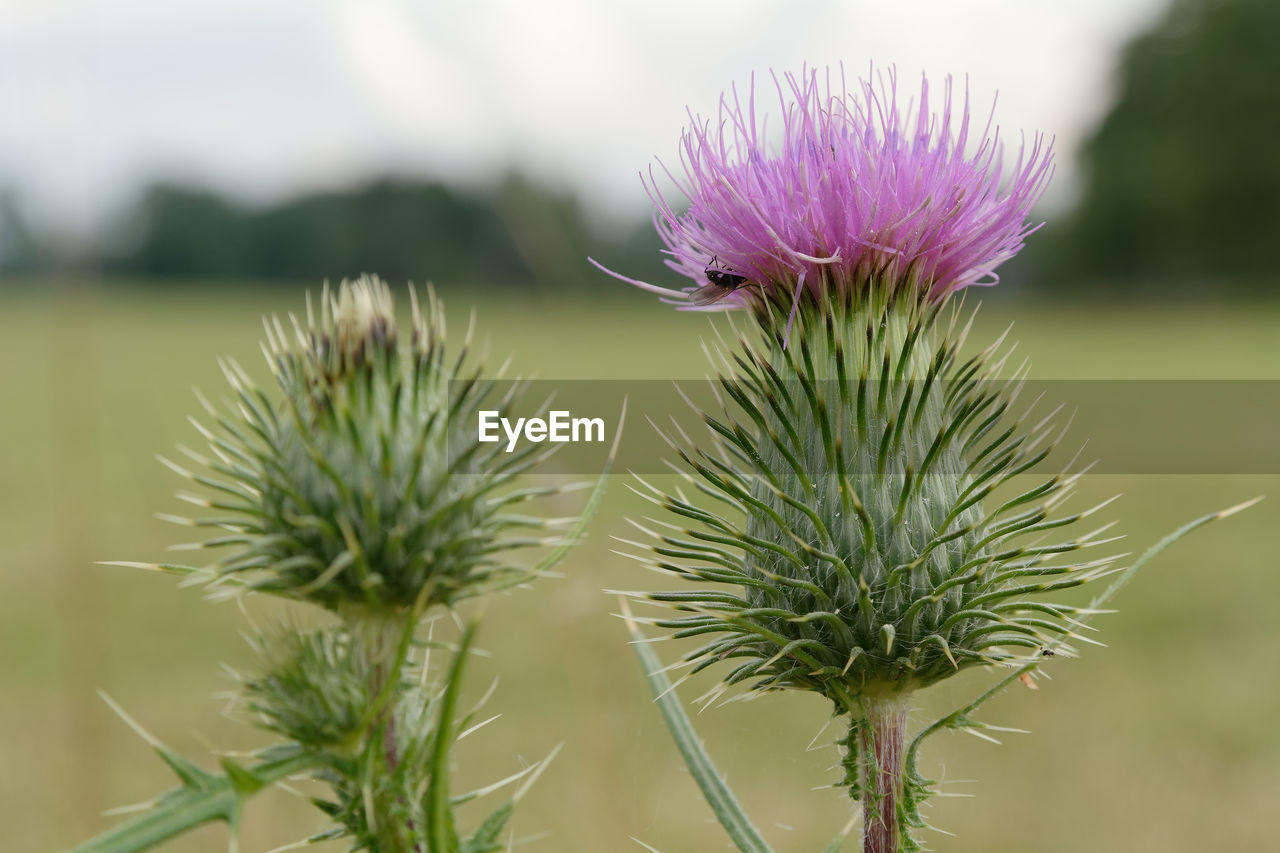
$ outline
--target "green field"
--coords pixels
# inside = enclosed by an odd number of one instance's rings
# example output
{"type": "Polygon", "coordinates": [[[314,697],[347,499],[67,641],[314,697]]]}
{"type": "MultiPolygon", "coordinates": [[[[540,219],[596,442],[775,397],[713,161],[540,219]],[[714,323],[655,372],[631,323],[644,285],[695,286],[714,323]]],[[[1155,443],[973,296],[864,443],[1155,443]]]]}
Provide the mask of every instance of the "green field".
{"type": "MultiPolygon", "coordinates": [[[[210,765],[211,752],[251,748],[264,737],[222,713],[233,682],[223,667],[252,667],[244,616],[233,604],[210,605],[169,577],[94,565],[97,560],[162,560],[184,532],[153,519],[155,511],[177,511],[178,480],[152,458],[200,439],[185,418],[198,410],[193,385],[215,395],[224,387],[214,357],[229,354],[259,374],[259,315],[300,307],[300,291],[136,290],[102,284],[53,294],[0,294],[0,566],[6,586],[0,601],[0,848],[17,851],[61,849],[109,825],[101,810],[146,799],[171,785],[165,768],[96,695],[103,689],[163,742],[210,765]]],[[[1181,542],[1123,592],[1118,615],[1101,621],[1107,647],[1055,664],[1037,692],[1018,687],[991,703],[986,720],[1032,730],[997,747],[960,735],[939,737],[926,752],[926,772],[959,782],[947,790],[976,797],[935,800],[929,820],[957,837],[930,834],[930,846],[953,853],[1124,853],[1275,850],[1274,810],[1280,791],[1280,524],[1280,475],[1088,476],[1077,504],[1121,492],[1107,514],[1127,537],[1122,550],[1137,551],[1188,519],[1268,492],[1272,500],[1181,542]]],[[[730,849],[667,738],[605,589],[662,586],[665,582],[612,554],[610,535],[628,535],[624,516],[648,511],[616,475],[590,536],[562,566],[563,576],[485,603],[479,644],[492,654],[469,672],[472,696],[500,679],[487,711],[504,716],[459,746],[461,781],[496,780],[564,743],[564,749],[516,812],[517,849],[549,853],[639,851],[633,836],[666,853],[730,849]]],[[[1020,349],[1040,378],[1280,378],[1280,302],[1226,307],[1007,303],[982,311],[972,339],[990,341],[1012,320],[1020,349]]],[[[511,353],[515,372],[544,379],[701,377],[708,322],[607,285],[598,293],[557,300],[447,293],[451,329],[459,338],[473,301],[496,363],[511,353]]],[[[832,729],[806,750],[828,715],[817,697],[785,695],[709,710],[694,718],[721,768],[779,853],[821,850],[848,817],[848,803],[838,790],[818,788],[838,779],[832,729]]],[[[267,851],[322,828],[319,814],[300,798],[280,791],[253,801],[242,837],[242,851],[267,851]]],[[[936,688],[916,717],[923,722],[974,694],[983,679],[967,676],[936,688]]],[[[169,846],[174,850],[225,850],[226,829],[211,827],[169,846]]],[[[254,601],[250,614],[268,624],[282,608],[254,601]]],[[[714,683],[707,673],[681,695],[691,698],[714,683]]],[[[657,646],[668,661],[679,649],[657,646]]]]}

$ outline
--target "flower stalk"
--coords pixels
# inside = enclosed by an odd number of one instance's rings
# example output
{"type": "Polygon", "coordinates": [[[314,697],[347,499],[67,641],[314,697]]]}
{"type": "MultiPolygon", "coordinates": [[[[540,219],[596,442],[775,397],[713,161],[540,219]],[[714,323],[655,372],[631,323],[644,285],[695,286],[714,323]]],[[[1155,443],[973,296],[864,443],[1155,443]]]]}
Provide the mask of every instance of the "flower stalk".
{"type": "Polygon", "coordinates": [[[864,853],[898,853],[901,834],[901,820],[906,733],[910,696],[903,694],[891,694],[886,696],[864,697],[862,703],[863,716],[851,723],[845,746],[846,757],[853,754],[857,781],[856,795],[862,801],[864,853]]]}

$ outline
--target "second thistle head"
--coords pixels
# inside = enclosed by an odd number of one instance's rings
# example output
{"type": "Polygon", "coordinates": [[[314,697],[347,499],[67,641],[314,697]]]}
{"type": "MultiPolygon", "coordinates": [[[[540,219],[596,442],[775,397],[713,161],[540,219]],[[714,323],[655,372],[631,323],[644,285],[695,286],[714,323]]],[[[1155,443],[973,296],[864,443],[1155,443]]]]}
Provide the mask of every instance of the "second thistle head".
{"type": "Polygon", "coordinates": [[[518,533],[541,527],[541,522],[513,512],[513,506],[539,494],[539,490],[513,490],[510,481],[536,461],[531,452],[506,454],[476,440],[476,410],[489,391],[478,370],[465,368],[466,344],[455,358],[446,358],[442,310],[432,291],[422,307],[413,294],[408,340],[401,341],[389,288],[379,279],[368,277],[322,292],[318,312],[309,304],[305,324],[290,315],[290,330],[278,318],[268,322],[264,350],[282,395],[268,395],[236,363],[223,365],[237,398],[223,411],[207,405],[213,426],[199,426],[212,456],[187,452],[207,473],[170,465],[206,488],[206,494],[183,497],[211,511],[211,517],[181,522],[223,531],[202,545],[229,549],[211,568],[212,580],[340,608],[383,610],[445,604],[527,578],[528,571],[502,558],[511,549],[541,541],[518,533]]]}

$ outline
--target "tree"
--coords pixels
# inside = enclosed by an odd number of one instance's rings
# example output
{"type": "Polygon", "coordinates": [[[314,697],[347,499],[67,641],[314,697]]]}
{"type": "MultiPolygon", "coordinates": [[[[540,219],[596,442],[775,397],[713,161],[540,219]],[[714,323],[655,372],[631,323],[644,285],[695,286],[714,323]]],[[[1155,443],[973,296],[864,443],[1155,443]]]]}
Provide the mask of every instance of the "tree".
{"type": "Polygon", "coordinates": [[[1083,151],[1086,187],[1077,210],[1041,259],[1053,259],[1057,274],[1094,280],[1122,280],[1136,284],[1207,285],[1245,289],[1277,281],[1275,247],[1280,244],[1280,159],[1275,152],[1280,133],[1280,8],[1278,0],[1177,0],[1155,30],[1133,41],[1125,52],[1120,71],[1118,100],[1083,151]]]}

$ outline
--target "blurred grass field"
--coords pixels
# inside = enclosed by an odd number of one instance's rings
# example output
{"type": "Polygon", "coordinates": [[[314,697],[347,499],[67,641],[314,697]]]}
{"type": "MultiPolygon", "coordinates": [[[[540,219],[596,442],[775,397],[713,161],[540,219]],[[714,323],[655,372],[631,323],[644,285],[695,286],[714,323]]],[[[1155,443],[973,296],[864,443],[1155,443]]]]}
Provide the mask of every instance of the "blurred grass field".
{"type": "MultiPolygon", "coordinates": [[[[93,564],[97,560],[158,560],[183,532],[153,519],[156,511],[176,511],[177,480],[152,457],[200,440],[185,418],[199,409],[190,388],[221,392],[216,356],[231,355],[259,375],[260,315],[301,308],[301,290],[138,290],[112,284],[0,295],[0,566],[5,584],[0,613],[0,850],[60,850],[108,826],[101,810],[142,800],[173,785],[166,769],[96,695],[102,689],[163,742],[211,766],[211,751],[249,748],[265,742],[253,730],[221,714],[232,680],[221,667],[251,668],[243,615],[232,605],[211,605],[167,577],[93,564]]],[[[976,799],[936,799],[929,819],[956,837],[930,833],[929,846],[952,853],[1274,851],[1272,817],[1280,792],[1280,537],[1280,475],[1091,476],[1078,502],[1124,493],[1109,511],[1135,552],[1191,518],[1268,492],[1271,500],[1179,543],[1121,594],[1120,615],[1100,621],[1108,648],[1055,664],[1040,690],[1011,689],[988,707],[985,720],[1032,730],[997,747],[961,735],[939,737],[925,750],[925,772],[964,783],[947,789],[976,799]]],[[[499,779],[564,742],[564,749],[515,813],[519,850],[572,853],[640,850],[632,836],[666,853],[730,850],[665,733],[605,589],[659,586],[663,582],[611,553],[611,535],[628,535],[623,516],[647,511],[618,475],[587,540],[563,565],[563,576],[484,604],[480,645],[491,653],[470,672],[471,695],[500,679],[487,711],[504,715],[459,747],[461,782],[499,779]]],[[[1039,378],[1280,378],[1280,302],[1233,307],[1006,303],[981,311],[973,340],[990,340],[1009,323],[1039,378]]],[[[496,364],[510,352],[516,372],[545,379],[701,377],[706,319],[675,313],[640,294],[604,287],[600,294],[551,299],[445,294],[456,342],[473,302],[496,364]]],[[[779,853],[821,850],[847,819],[848,803],[836,789],[812,790],[837,779],[831,729],[806,750],[828,715],[817,697],[786,695],[706,711],[694,719],[719,765],[779,853]]],[[[299,798],[280,791],[251,803],[239,849],[253,853],[285,844],[322,828],[321,815],[299,798]]],[[[964,677],[934,690],[916,717],[921,723],[975,694],[986,677],[964,677]]],[[[168,845],[171,850],[223,851],[227,832],[218,825],[168,845]]],[[[268,623],[282,608],[257,601],[251,613],[268,623]]],[[[690,699],[714,682],[706,675],[681,693],[690,699]]],[[[666,661],[678,650],[657,646],[666,661]]]]}

